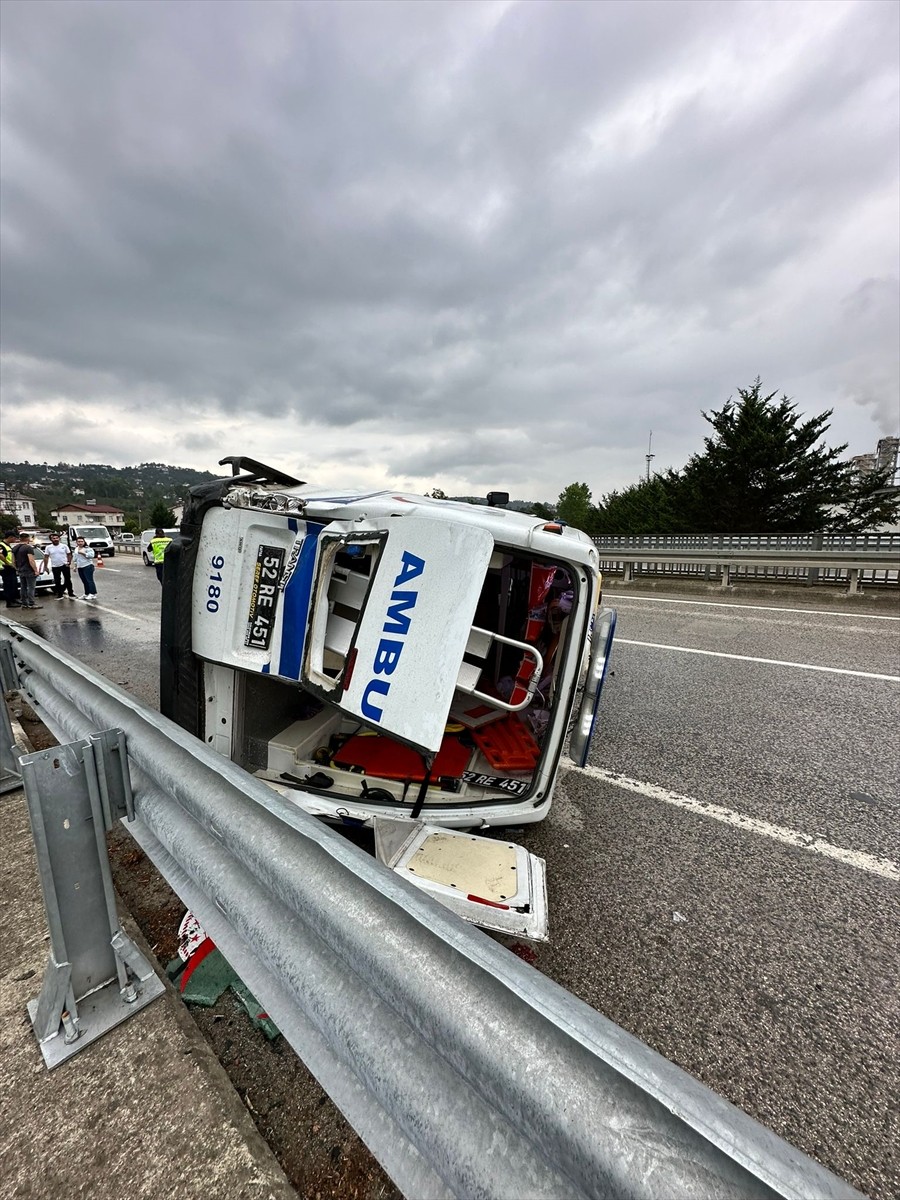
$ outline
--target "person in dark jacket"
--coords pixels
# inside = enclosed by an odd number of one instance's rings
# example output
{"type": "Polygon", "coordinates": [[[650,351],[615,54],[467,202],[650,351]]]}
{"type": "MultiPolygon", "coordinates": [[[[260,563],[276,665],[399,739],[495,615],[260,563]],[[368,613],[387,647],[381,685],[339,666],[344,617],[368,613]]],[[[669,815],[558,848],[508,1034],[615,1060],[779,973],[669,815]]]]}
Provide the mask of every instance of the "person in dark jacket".
{"type": "Polygon", "coordinates": [[[21,597],[21,607],[34,610],[43,606],[35,604],[35,586],[39,570],[29,534],[22,534],[18,543],[14,548],[13,553],[18,574],[21,597]]]}

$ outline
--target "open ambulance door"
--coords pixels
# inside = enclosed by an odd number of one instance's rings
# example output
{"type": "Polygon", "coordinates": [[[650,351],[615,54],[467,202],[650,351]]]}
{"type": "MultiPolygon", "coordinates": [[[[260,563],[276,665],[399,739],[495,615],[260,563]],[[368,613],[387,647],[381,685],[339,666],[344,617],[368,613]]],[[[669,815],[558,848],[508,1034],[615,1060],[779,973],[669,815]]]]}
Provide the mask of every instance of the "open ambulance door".
{"type": "Polygon", "coordinates": [[[419,820],[413,821],[376,817],[374,822],[376,857],[393,871],[437,900],[466,921],[490,930],[535,941],[547,941],[548,924],[545,862],[521,846],[497,839],[476,836],[469,833],[436,827],[419,820]]]}
{"type": "Polygon", "coordinates": [[[616,609],[603,608],[597,615],[595,628],[592,637],[592,651],[581,704],[570,738],[569,755],[579,768],[586,766],[591,740],[594,732],[601,695],[608,671],[617,620],[616,609]]]}
{"type": "Polygon", "coordinates": [[[409,513],[369,524],[323,530],[319,540],[310,625],[302,666],[303,682],[343,713],[433,756],[440,748],[488,565],[494,548],[492,535],[482,528],[409,513]]]}

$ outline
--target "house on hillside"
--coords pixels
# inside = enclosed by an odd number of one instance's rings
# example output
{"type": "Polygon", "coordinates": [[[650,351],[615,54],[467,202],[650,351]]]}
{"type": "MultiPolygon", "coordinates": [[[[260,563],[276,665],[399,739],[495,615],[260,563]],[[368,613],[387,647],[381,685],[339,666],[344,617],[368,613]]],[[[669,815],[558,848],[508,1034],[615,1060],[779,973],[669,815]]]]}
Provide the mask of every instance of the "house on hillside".
{"type": "Polygon", "coordinates": [[[14,515],[20,528],[36,528],[36,518],[34,502],[13,492],[5,485],[0,485],[0,511],[14,515]]]}
{"type": "Polygon", "coordinates": [[[84,525],[92,523],[104,525],[114,533],[125,525],[125,511],[106,505],[69,502],[61,505],[50,514],[58,525],[84,525]]]}

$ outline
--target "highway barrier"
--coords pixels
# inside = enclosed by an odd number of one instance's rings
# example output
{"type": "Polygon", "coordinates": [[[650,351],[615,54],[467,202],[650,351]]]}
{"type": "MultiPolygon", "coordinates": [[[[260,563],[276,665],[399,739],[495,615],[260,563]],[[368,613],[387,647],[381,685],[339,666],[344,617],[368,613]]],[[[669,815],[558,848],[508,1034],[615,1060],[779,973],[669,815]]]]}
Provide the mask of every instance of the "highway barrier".
{"type": "Polygon", "coordinates": [[[740,582],[787,583],[810,586],[825,585],[845,587],[849,594],[858,594],[861,584],[897,588],[900,584],[900,534],[877,535],[687,536],[595,537],[604,575],[621,572],[624,585],[639,577],[684,579],[719,584],[725,590],[740,582]]]}

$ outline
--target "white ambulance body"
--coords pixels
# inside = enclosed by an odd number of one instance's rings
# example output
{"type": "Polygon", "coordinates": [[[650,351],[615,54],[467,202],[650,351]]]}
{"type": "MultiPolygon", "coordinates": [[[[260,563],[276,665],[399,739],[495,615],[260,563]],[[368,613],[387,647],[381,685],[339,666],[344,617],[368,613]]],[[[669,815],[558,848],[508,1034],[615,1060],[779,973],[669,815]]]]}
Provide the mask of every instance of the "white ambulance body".
{"type": "Polygon", "coordinates": [[[316,490],[248,459],[234,458],[235,477],[193,490],[180,535],[166,551],[163,593],[162,710],[312,814],[348,826],[373,828],[380,858],[471,920],[527,936],[544,937],[547,926],[542,862],[507,842],[441,831],[520,826],[546,817],[580,681],[587,679],[570,747],[575,761],[585,762],[616,615],[605,609],[591,644],[600,591],[597,549],[577,530],[512,511],[392,492],[370,494],[316,490]]]}

